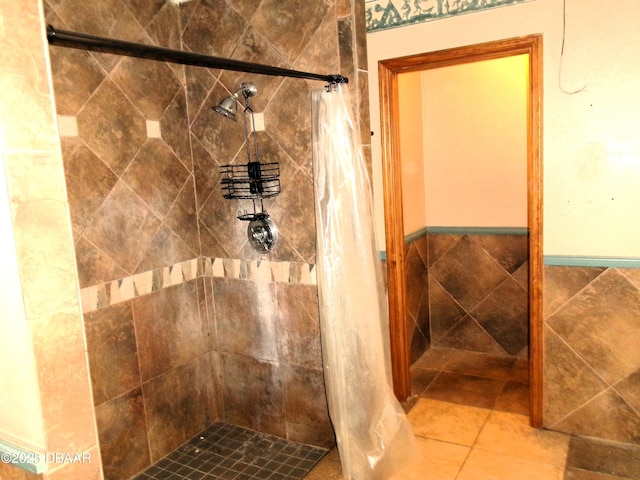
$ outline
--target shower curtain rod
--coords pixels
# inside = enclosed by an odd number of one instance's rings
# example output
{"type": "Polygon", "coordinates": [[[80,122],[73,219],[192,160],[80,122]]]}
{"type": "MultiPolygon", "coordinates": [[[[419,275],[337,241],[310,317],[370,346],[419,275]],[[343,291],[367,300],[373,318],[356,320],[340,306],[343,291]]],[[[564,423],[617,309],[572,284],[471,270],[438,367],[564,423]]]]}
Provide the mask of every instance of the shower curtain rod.
{"type": "Polygon", "coordinates": [[[348,83],[348,78],[338,74],[326,75],[294,70],[224,58],[131,42],[57,29],[48,24],[47,29],[47,37],[50,44],[79,49],[89,50],[181,64],[211,68],[217,68],[266,75],[326,81],[331,84],[348,83]]]}

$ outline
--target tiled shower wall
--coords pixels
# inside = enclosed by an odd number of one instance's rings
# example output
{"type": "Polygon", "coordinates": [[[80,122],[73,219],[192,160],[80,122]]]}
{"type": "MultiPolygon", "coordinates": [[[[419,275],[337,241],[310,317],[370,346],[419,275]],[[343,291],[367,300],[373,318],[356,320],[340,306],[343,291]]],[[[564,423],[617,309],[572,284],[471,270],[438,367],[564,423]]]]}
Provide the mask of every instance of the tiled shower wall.
{"type": "Polygon", "coordinates": [[[333,444],[333,435],[326,412],[317,320],[317,297],[314,285],[210,276],[205,268],[199,277],[90,312],[85,312],[85,326],[99,435],[106,478],[125,478],[158,460],[214,421],[218,419],[296,440],[327,446],[333,444]]]}
{"type": "Polygon", "coordinates": [[[528,342],[528,236],[524,234],[450,234],[430,232],[406,244],[408,311],[410,320],[411,358],[414,362],[430,345],[504,355],[527,356],[528,342]]]}
{"type": "MultiPolygon", "coordinates": [[[[81,292],[97,422],[106,478],[126,478],[153,462],[217,418],[294,440],[326,446],[334,442],[324,399],[316,288],[314,284],[315,236],[311,158],[310,91],[324,87],[322,82],[225,72],[51,46],[53,79],[81,292]],[[280,162],[282,193],[264,204],[279,229],[279,242],[268,256],[260,256],[247,245],[246,224],[236,219],[238,211],[251,210],[251,204],[221,199],[219,165],[245,162],[243,126],[215,114],[211,107],[244,81],[254,81],[259,93],[251,100],[255,111],[264,113],[265,130],[257,135],[262,162],[280,162]]],[[[362,119],[368,119],[365,64],[363,3],[350,0],[195,0],[177,6],[163,0],[103,0],[95,3],[78,0],[44,0],[46,20],[57,28],[289,68],[348,76],[362,119]]],[[[367,121],[361,125],[364,142],[370,142],[367,121]]]]}

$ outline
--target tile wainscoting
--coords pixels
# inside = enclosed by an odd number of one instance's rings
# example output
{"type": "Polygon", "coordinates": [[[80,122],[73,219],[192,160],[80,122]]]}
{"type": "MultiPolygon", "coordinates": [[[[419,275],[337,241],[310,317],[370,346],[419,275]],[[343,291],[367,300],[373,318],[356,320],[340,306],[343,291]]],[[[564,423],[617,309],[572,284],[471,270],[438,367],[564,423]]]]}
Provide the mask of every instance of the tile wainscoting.
{"type": "Polygon", "coordinates": [[[640,268],[634,268],[637,262],[612,259],[601,260],[572,258],[568,265],[562,265],[559,259],[545,257],[544,283],[544,422],[546,427],[572,434],[631,444],[640,444],[640,350],[637,345],[640,331],[640,268]],[[610,266],[614,264],[633,266],[629,268],[610,266]]]}
{"type": "MultiPolygon", "coordinates": [[[[640,445],[640,351],[637,340],[640,332],[640,263],[638,259],[545,256],[543,285],[544,349],[543,383],[544,395],[544,427],[553,430],[625,444],[640,445]]],[[[416,359],[431,346],[526,357],[528,328],[527,293],[527,236],[514,234],[496,235],[473,232],[425,233],[408,238],[406,245],[409,322],[412,359],[416,359]],[[497,296],[507,291],[511,296],[497,296]]]]}
{"type": "Polygon", "coordinates": [[[526,229],[474,228],[457,227],[453,228],[434,227],[410,236],[405,242],[407,301],[412,363],[431,346],[460,349],[490,354],[526,357],[528,345],[528,239],[526,229]]]}

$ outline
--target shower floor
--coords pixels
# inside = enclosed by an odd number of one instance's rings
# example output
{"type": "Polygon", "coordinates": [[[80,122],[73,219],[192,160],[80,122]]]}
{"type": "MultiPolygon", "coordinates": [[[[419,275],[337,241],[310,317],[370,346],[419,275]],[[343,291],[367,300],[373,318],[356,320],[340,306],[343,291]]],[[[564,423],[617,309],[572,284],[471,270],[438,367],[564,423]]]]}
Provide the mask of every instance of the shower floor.
{"type": "Polygon", "coordinates": [[[215,423],[134,478],[137,480],[179,480],[183,479],[196,480],[208,479],[233,480],[301,480],[317,462],[327,453],[326,449],[288,441],[281,438],[225,423],[215,423]]]}

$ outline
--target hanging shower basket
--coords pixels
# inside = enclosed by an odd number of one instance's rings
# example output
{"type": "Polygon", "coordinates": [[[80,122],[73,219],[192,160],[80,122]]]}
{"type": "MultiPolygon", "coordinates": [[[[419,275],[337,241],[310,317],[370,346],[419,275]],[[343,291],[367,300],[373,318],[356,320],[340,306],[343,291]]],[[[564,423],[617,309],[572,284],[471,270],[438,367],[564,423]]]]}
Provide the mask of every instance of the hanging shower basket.
{"type": "Polygon", "coordinates": [[[230,164],[221,166],[220,171],[223,176],[221,183],[223,196],[226,199],[247,199],[253,201],[254,210],[253,214],[246,213],[238,215],[238,219],[251,221],[260,217],[268,216],[262,207],[262,199],[274,196],[280,193],[280,171],[278,163],[260,163],[254,114],[249,102],[249,98],[255,95],[257,91],[254,84],[247,82],[241,85],[240,89],[231,96],[223,100],[219,105],[214,108],[217,112],[235,120],[235,108],[237,99],[242,95],[244,102],[243,121],[247,160],[247,164],[230,164]],[[253,149],[250,147],[253,140],[253,149]]]}
{"type": "Polygon", "coordinates": [[[220,171],[223,177],[221,181],[223,198],[227,199],[252,200],[253,206],[253,212],[238,212],[237,219],[249,222],[247,230],[248,239],[253,248],[260,253],[267,253],[274,247],[278,237],[278,231],[275,225],[264,208],[263,199],[280,194],[279,163],[260,163],[259,156],[254,114],[249,102],[249,97],[255,95],[257,90],[254,84],[248,82],[242,84],[239,90],[219,103],[214,109],[218,113],[235,121],[237,100],[241,95],[244,99],[244,107],[243,118],[247,160],[247,164],[230,164],[221,166],[220,171]],[[250,146],[253,139],[253,150],[250,146]],[[250,117],[250,126],[248,121],[250,117]]]}
{"type": "Polygon", "coordinates": [[[223,175],[222,184],[223,197],[227,199],[250,199],[252,200],[271,197],[280,193],[279,167],[279,163],[261,163],[258,161],[253,161],[243,165],[224,165],[219,168],[223,175]]]}

